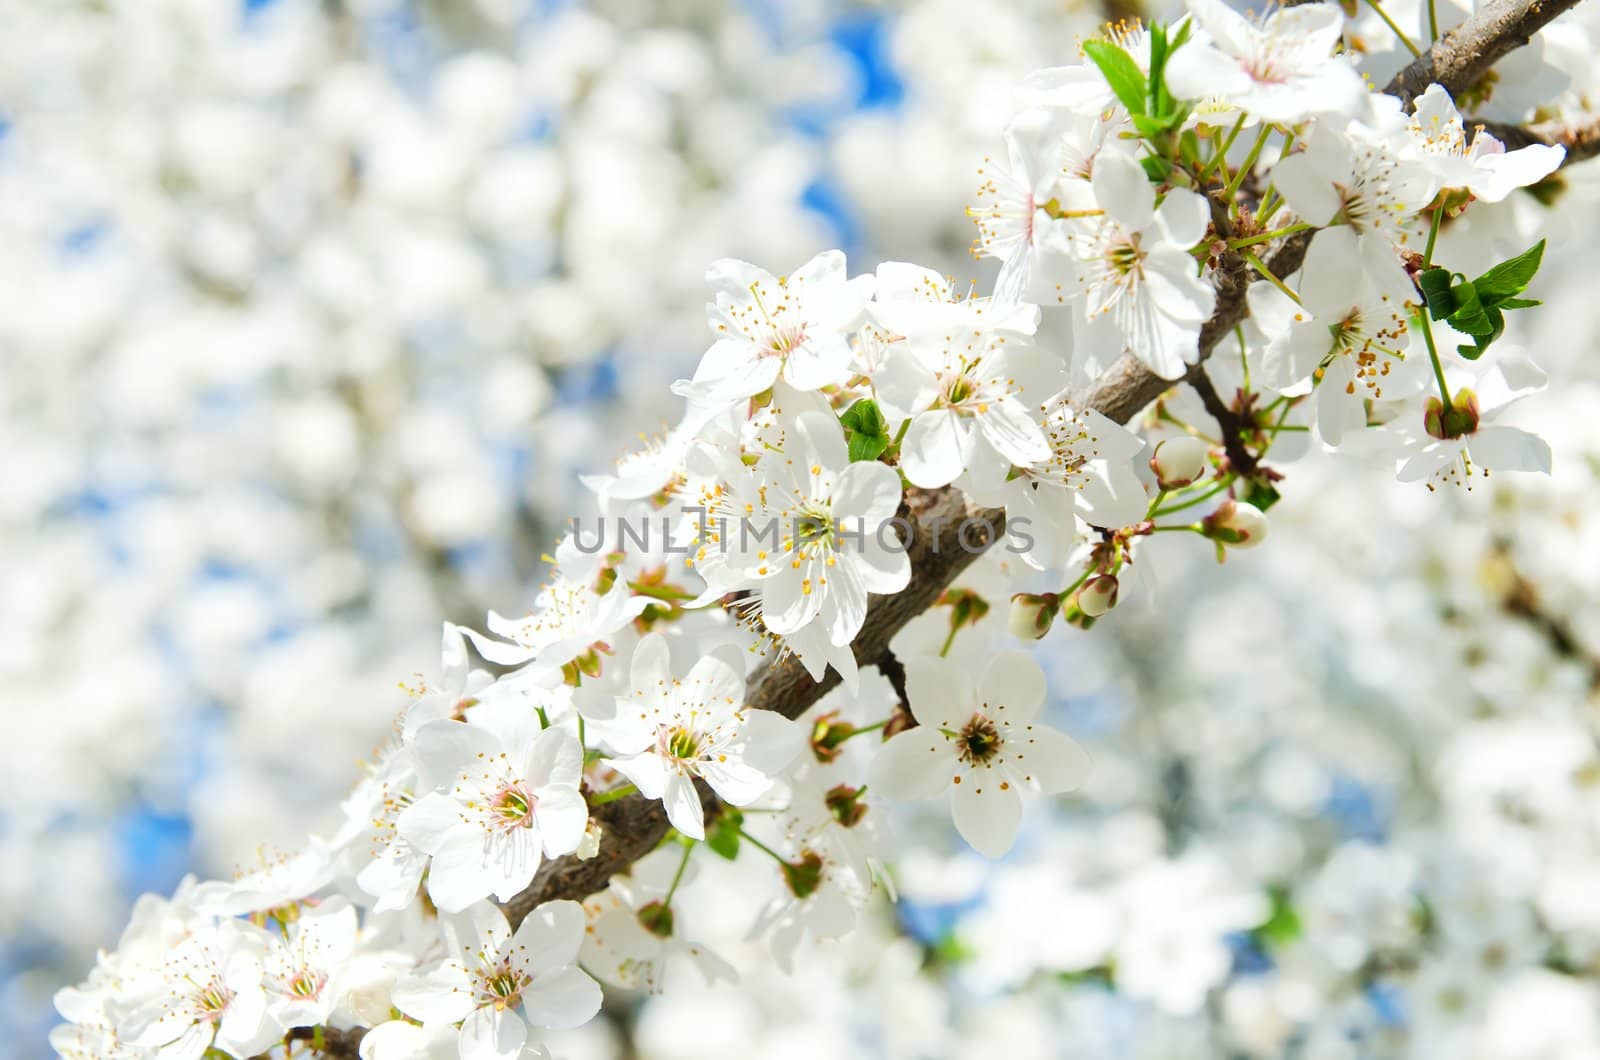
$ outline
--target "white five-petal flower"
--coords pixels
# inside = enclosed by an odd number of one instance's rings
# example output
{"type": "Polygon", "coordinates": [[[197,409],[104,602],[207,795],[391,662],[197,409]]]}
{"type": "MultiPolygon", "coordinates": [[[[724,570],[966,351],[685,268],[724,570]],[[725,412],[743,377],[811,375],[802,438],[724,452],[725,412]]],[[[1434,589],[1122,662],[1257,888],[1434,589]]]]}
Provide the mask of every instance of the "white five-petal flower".
{"type": "Polygon", "coordinates": [[[396,825],[401,836],[433,857],[428,872],[428,894],[442,911],[455,912],[490,894],[507,901],[530,883],[543,856],[558,857],[576,850],[587,826],[587,806],[578,789],[583,755],[575,736],[558,726],[542,730],[533,706],[517,697],[499,699],[475,707],[470,722],[436,721],[420,727],[413,742],[424,794],[400,814],[396,825]]]}
{"type": "Polygon", "coordinates": [[[1030,655],[1004,651],[995,657],[975,686],[965,669],[949,660],[933,657],[905,661],[911,711],[920,724],[890,739],[871,762],[870,787],[896,799],[927,798],[952,789],[955,826],[967,842],[987,857],[1001,857],[1014,845],[1021,821],[1021,788],[1053,795],[1080,786],[1090,768],[1086,752],[1071,738],[1036,721],[1047,694],[1043,672],[1030,655]]]}
{"type": "Polygon", "coordinates": [[[714,654],[700,658],[683,678],[675,676],[667,640],[660,633],[644,637],[634,651],[627,695],[617,697],[613,715],[593,718],[593,729],[618,755],[609,764],[635,784],[644,797],[662,800],[672,826],[693,839],[704,839],[703,806],[694,782],[702,778],[720,798],[736,806],[749,805],[769,790],[775,777],[802,749],[802,734],[795,723],[775,713],[745,708],[745,680],[733,664],[714,654]]]}
{"type": "Polygon", "coordinates": [[[529,1027],[564,1029],[580,1026],[595,1015],[602,1001],[599,985],[575,965],[584,934],[585,919],[580,905],[562,899],[536,906],[513,933],[504,914],[490,902],[479,902],[446,919],[447,958],[400,981],[394,988],[394,1003],[403,1012],[430,1027],[460,1023],[459,1050],[460,1060],[520,1060],[528,1043],[529,1027]]]}
{"type": "Polygon", "coordinates": [[[1183,189],[1170,189],[1157,207],[1155,189],[1137,160],[1126,152],[1105,150],[1097,157],[1092,184],[1103,216],[1077,222],[1068,239],[1072,258],[1070,279],[1075,295],[1082,298],[1086,329],[1081,342],[1094,357],[1109,360],[1128,348],[1162,378],[1177,379],[1198,357],[1199,332],[1215,305],[1215,290],[1200,277],[1200,266],[1189,252],[1205,235],[1210,213],[1203,197],[1183,189]]]}
{"type": "Polygon", "coordinates": [[[1257,22],[1248,20],[1219,0],[1188,0],[1194,22],[1210,38],[1193,40],[1175,51],[1166,65],[1166,84],[1176,97],[1194,99],[1218,98],[1266,122],[1296,123],[1311,115],[1334,112],[1354,116],[1367,93],[1353,64],[1333,51],[1344,29],[1344,15],[1338,8],[1315,4],[1276,10],[1257,22]]]}

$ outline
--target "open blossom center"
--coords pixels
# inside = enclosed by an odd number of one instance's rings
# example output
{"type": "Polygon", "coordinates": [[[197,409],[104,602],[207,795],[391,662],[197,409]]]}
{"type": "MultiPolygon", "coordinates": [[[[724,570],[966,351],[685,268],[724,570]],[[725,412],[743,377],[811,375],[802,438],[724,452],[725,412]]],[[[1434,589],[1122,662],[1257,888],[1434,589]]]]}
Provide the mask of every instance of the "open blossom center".
{"type": "Polygon", "coordinates": [[[958,735],[958,753],[961,760],[970,765],[978,765],[988,762],[997,754],[1003,742],[996,724],[983,713],[975,713],[958,735]]]}
{"type": "Polygon", "coordinates": [[[531,827],[534,821],[534,814],[537,804],[537,798],[520,784],[512,784],[501,790],[495,798],[492,807],[492,814],[497,823],[506,830],[531,827]]]}
{"type": "Polygon", "coordinates": [[[804,321],[782,324],[774,324],[763,345],[763,349],[767,356],[783,357],[804,344],[807,338],[807,329],[804,321]]]}
{"type": "Polygon", "coordinates": [[[502,1010],[512,1008],[520,1003],[522,993],[532,982],[531,977],[512,967],[508,960],[482,968],[478,975],[478,988],[484,1002],[502,1010]]]}
{"type": "Polygon", "coordinates": [[[1014,380],[995,376],[984,379],[985,363],[982,357],[975,360],[961,359],[954,369],[941,370],[937,375],[943,405],[962,415],[984,414],[988,412],[989,405],[1008,396],[1016,389],[1014,380]]]}

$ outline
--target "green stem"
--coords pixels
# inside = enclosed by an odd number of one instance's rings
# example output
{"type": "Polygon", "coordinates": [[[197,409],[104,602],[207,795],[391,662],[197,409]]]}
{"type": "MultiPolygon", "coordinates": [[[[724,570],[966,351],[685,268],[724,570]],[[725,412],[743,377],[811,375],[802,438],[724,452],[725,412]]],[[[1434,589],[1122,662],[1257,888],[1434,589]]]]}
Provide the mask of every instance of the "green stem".
{"type": "Polygon", "coordinates": [[[1200,171],[1196,174],[1198,182],[1203,183],[1210,174],[1212,169],[1224,161],[1228,152],[1240,133],[1246,120],[1246,115],[1241,115],[1224,142],[1217,148],[1213,156],[1200,171]]]}
{"type": "Polygon", "coordinates": [[[1431,220],[1430,229],[1425,248],[1423,265],[1424,269],[1431,267],[1437,239],[1442,223],[1443,209],[1436,209],[1431,220]]]}
{"type": "Polygon", "coordinates": [[[684,875],[692,853],[697,844],[691,841],[685,841],[683,855],[676,872],[662,901],[662,906],[669,906],[684,875]]]}
{"type": "Polygon", "coordinates": [[[953,644],[953,642],[960,627],[958,625],[952,624],[950,631],[944,641],[939,653],[940,658],[946,657],[953,644]]]}
{"type": "Polygon", "coordinates": [[[1435,0],[1428,0],[1428,11],[1430,35],[1433,41],[1437,41],[1439,34],[1435,0]]]}
{"type": "Polygon", "coordinates": [[[788,861],[771,848],[752,836],[741,827],[737,832],[743,839],[768,855],[781,864],[788,865],[788,861]]]}
{"type": "Polygon", "coordinates": [[[1272,126],[1264,124],[1247,157],[1224,190],[1223,201],[1231,205],[1234,197],[1246,177],[1253,169],[1272,131],[1272,126]]]}
{"type": "MultiPolygon", "coordinates": [[[[1423,334],[1446,411],[1452,407],[1452,399],[1431,329],[1431,316],[1430,307],[1425,302],[1419,311],[1419,318],[1422,324],[1423,334]]],[[[1423,269],[1431,267],[1437,237],[1442,223],[1443,209],[1435,209],[1424,254],[1423,269]]]]}
{"type": "Polygon", "coordinates": [[[1155,518],[1175,513],[1192,507],[1205,502],[1228,488],[1235,478],[1231,475],[1203,492],[1178,503],[1152,513],[1149,518],[1155,518]]]}
{"type": "Polygon", "coordinates": [[[1075,580],[1061,591],[1060,595],[1063,600],[1069,597],[1086,582],[1093,573],[1095,568],[1091,565],[1084,570],[1075,580]]]}
{"type": "Polygon", "coordinates": [[[1314,226],[1308,223],[1300,222],[1253,236],[1230,241],[1228,245],[1231,249],[1239,249],[1313,228],[1314,226]]]}
{"type": "Polygon", "coordinates": [[[630,782],[619,787],[602,792],[589,795],[588,803],[591,807],[605,804],[636,793],[638,789],[630,782]]]}
{"type": "Polygon", "coordinates": [[[1419,314],[1423,330],[1423,334],[1442,399],[1446,410],[1453,407],[1452,399],[1432,332],[1428,309],[1424,305],[1419,314]]]}
{"type": "MultiPolygon", "coordinates": [[[[1422,53],[1418,47],[1390,17],[1377,0],[1367,0],[1369,5],[1415,58],[1420,58],[1422,53]]],[[[1430,13],[1433,5],[1430,1],[1430,13]]]]}
{"type": "Polygon", "coordinates": [[[1298,295],[1290,289],[1253,253],[1246,248],[1239,252],[1245,259],[1262,277],[1266,279],[1298,305],[1302,304],[1298,295]]]}
{"type": "Polygon", "coordinates": [[[848,734],[840,739],[838,744],[859,735],[880,730],[887,726],[889,718],[873,724],[854,729],[848,734]]]}

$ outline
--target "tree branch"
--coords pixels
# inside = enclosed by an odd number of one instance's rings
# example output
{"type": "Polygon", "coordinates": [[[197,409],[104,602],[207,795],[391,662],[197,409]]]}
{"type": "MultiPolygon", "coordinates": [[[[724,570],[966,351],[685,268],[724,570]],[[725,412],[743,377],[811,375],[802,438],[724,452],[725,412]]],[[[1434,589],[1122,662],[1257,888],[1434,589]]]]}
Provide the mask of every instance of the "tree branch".
{"type": "Polygon", "coordinates": [[[1562,146],[1566,151],[1563,166],[1586,160],[1600,155],[1600,119],[1576,126],[1553,120],[1522,126],[1500,123],[1483,123],[1484,129],[1503,143],[1508,151],[1532,145],[1562,146]]]}
{"type": "MultiPolygon", "coordinates": [[[[1004,510],[970,508],[960,491],[947,487],[935,490],[909,489],[907,501],[913,527],[908,549],[913,574],[907,588],[894,596],[872,598],[864,626],[851,647],[859,666],[871,666],[885,657],[894,636],[913,618],[927,610],[973,561],[1004,534],[1004,510]]],[[[1478,81],[1494,64],[1579,0],[1491,0],[1471,18],[1439,39],[1430,51],[1398,74],[1386,90],[1407,102],[1435,80],[1455,92],[1478,81]]],[[[514,928],[537,905],[556,899],[582,899],[605,888],[611,878],[657,847],[670,829],[661,803],[633,795],[593,808],[604,832],[598,856],[584,862],[571,855],[545,862],[529,887],[503,906],[514,928]]],[[[1167,380],[1155,374],[1130,352],[1111,365],[1086,391],[1071,396],[1075,408],[1093,408],[1117,423],[1126,423],[1171,387],[1202,378],[1203,365],[1218,343],[1247,317],[1248,268],[1237,253],[1226,250],[1213,277],[1218,294],[1214,312],[1199,334],[1197,361],[1183,379],[1167,380]]],[[[783,655],[753,678],[748,705],[796,719],[839,683],[839,677],[830,669],[821,681],[813,681],[795,657],[783,655]]],[[[1265,262],[1275,275],[1285,277],[1300,268],[1313,234],[1305,230],[1286,239],[1265,262]]],[[[353,1056],[363,1029],[330,1032],[325,1056],[353,1056]]]]}
{"type": "Polygon", "coordinates": [[[1408,104],[1432,83],[1439,83],[1454,96],[1477,84],[1501,58],[1530,42],[1533,35],[1558,16],[1576,5],[1580,0],[1487,0],[1464,22],[1441,35],[1429,50],[1402,69],[1386,86],[1385,92],[1408,104]]]}

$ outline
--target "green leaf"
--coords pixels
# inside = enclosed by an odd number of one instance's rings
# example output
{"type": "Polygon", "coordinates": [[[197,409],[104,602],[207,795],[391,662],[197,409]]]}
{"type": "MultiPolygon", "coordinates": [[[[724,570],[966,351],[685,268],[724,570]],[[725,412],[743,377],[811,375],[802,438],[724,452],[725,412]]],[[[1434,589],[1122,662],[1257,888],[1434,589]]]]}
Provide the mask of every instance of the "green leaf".
{"type": "Polygon", "coordinates": [[[1302,932],[1302,924],[1287,890],[1279,885],[1269,889],[1270,913],[1268,919],[1252,932],[1266,949],[1280,947],[1294,941],[1302,932]]]}
{"type": "Polygon", "coordinates": [[[706,837],[706,844],[716,853],[729,860],[734,860],[738,855],[740,844],[739,830],[744,816],[737,810],[726,805],[706,837]]]}
{"type": "Polygon", "coordinates": [[[1425,298],[1431,318],[1435,320],[1443,320],[1456,310],[1457,302],[1451,292],[1453,275],[1447,269],[1435,267],[1424,271],[1418,276],[1418,284],[1425,298]]]}
{"type": "Polygon", "coordinates": [[[1537,272],[1541,264],[1545,241],[1541,240],[1527,251],[1488,270],[1472,283],[1485,305],[1497,305],[1523,292],[1537,272]]]}
{"type": "Polygon", "coordinates": [[[1465,281],[1454,286],[1451,292],[1458,306],[1447,318],[1449,325],[1464,333],[1476,337],[1489,333],[1494,327],[1486,312],[1473,283],[1465,281]]]}
{"type": "Polygon", "coordinates": [[[1484,314],[1490,325],[1488,331],[1481,333],[1472,333],[1477,342],[1472,345],[1461,344],[1457,346],[1458,353],[1467,360],[1475,360],[1483,354],[1493,342],[1503,334],[1505,329],[1503,313],[1496,306],[1485,309],[1484,314]]]}
{"type": "Polygon", "coordinates": [[[1140,164],[1150,178],[1158,182],[1163,181],[1170,175],[1172,168],[1171,164],[1165,159],[1150,155],[1140,159],[1140,164]]]}
{"type": "Polygon", "coordinates": [[[1131,114],[1141,115],[1146,113],[1147,84],[1145,76],[1131,57],[1120,46],[1104,41],[1088,41],[1083,44],[1084,52],[1099,69],[1113,92],[1131,114]]]}
{"type": "Polygon", "coordinates": [[[852,462],[876,460],[891,444],[887,423],[875,402],[870,399],[863,399],[856,402],[840,416],[840,422],[846,429],[849,457],[852,462]]]}
{"type": "Polygon", "coordinates": [[[1243,499],[1265,513],[1281,499],[1281,494],[1271,483],[1263,479],[1251,479],[1243,499]]]}
{"type": "Polygon", "coordinates": [[[1534,299],[1518,298],[1510,298],[1496,303],[1496,308],[1507,310],[1530,308],[1542,305],[1542,301],[1534,299]]]}

